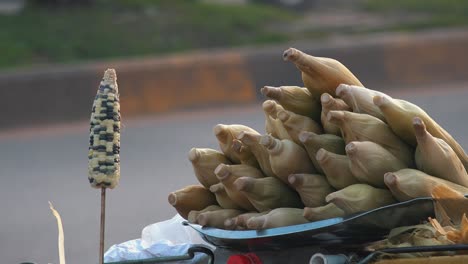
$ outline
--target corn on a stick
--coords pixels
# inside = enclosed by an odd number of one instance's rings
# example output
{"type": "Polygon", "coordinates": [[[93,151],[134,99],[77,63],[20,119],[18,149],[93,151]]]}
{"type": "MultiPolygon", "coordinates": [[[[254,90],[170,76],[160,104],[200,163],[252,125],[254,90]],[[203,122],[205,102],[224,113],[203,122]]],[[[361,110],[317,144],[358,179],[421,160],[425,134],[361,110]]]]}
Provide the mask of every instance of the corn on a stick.
{"type": "Polygon", "coordinates": [[[100,84],[93,104],[90,125],[90,141],[88,157],[89,161],[88,170],[88,179],[92,187],[97,188],[101,188],[101,202],[99,263],[103,264],[104,246],[105,220],[105,194],[106,188],[115,188],[118,184],[120,177],[120,123],[121,119],[120,112],[120,107],[116,73],[114,69],[107,69],[100,84]]]}
{"type": "Polygon", "coordinates": [[[116,74],[114,69],[109,69],[105,71],[104,76],[99,86],[93,105],[90,123],[90,143],[88,157],[89,161],[88,172],[88,178],[92,187],[97,188],[115,188],[118,184],[120,176],[120,119],[121,121],[118,87],[116,81],[116,74]]]}

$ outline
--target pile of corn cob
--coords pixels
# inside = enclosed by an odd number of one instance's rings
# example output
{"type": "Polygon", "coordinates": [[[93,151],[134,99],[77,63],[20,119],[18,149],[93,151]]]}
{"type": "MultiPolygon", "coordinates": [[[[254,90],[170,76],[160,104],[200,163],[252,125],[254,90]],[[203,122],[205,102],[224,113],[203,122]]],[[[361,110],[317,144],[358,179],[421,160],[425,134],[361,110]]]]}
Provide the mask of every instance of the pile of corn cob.
{"type": "Polygon", "coordinates": [[[266,86],[260,90],[267,99],[262,105],[265,115],[265,131],[258,131],[240,124],[219,124],[214,127],[214,134],[219,144],[219,150],[204,148],[194,148],[190,150],[188,156],[200,185],[187,186],[168,195],[168,202],[189,222],[212,227],[234,230],[270,228],[304,223],[348,215],[419,197],[431,196],[432,190],[438,186],[443,185],[462,193],[468,193],[468,158],[461,146],[421,108],[407,101],[395,99],[381,92],[365,88],[349,69],[334,59],[311,56],[291,47],[283,53],[284,60],[292,62],[301,71],[304,87],[290,86],[274,87],[266,86]]]}

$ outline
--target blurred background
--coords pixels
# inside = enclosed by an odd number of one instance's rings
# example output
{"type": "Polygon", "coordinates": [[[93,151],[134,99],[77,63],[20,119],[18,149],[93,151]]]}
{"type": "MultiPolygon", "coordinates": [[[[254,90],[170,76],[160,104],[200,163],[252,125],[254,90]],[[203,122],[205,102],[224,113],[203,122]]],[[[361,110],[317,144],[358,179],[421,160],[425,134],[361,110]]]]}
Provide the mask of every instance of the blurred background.
{"type": "Polygon", "coordinates": [[[319,40],[338,35],[359,35],[380,32],[413,32],[433,28],[444,28],[467,25],[468,21],[468,2],[460,0],[398,0],[392,1],[380,0],[196,0],[30,0],[1,0],[0,5],[0,21],[1,29],[0,42],[2,53],[0,64],[1,69],[21,68],[54,63],[74,63],[97,60],[173,54],[183,51],[240,46],[256,46],[264,44],[281,43],[294,40],[319,40]]]}
{"type": "Polygon", "coordinates": [[[247,125],[261,132],[265,131],[261,102],[265,99],[258,90],[265,85],[302,85],[299,71],[290,63],[282,61],[282,52],[289,47],[295,47],[313,55],[334,58],[342,62],[369,88],[383,91],[394,97],[406,99],[419,105],[455,137],[466,150],[468,143],[466,120],[468,92],[468,1],[459,0],[118,0],[0,0],[0,180],[0,254],[2,263],[17,263],[28,261],[39,263],[58,263],[56,224],[46,201],[51,201],[63,216],[66,252],[68,263],[98,263],[99,191],[89,187],[87,180],[88,121],[93,100],[101,77],[106,68],[116,68],[121,96],[123,122],[122,137],[122,177],[119,188],[108,192],[106,247],[139,237],[144,226],[173,217],[176,212],[167,202],[167,193],[197,182],[186,154],[193,147],[218,148],[212,129],[214,125],[238,123],[247,125]]]}

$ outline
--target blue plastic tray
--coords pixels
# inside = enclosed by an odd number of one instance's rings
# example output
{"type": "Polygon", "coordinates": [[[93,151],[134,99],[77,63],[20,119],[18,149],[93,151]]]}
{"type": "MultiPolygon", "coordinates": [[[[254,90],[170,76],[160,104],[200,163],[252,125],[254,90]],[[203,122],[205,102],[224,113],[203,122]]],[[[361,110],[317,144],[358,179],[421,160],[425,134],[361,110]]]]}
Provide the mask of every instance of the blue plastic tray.
{"type": "Polygon", "coordinates": [[[203,239],[207,242],[221,248],[241,250],[270,250],[290,248],[304,246],[314,246],[327,247],[332,246],[349,247],[353,247],[382,239],[392,229],[399,226],[412,225],[418,224],[430,217],[434,217],[434,210],[432,198],[417,198],[409,201],[394,204],[364,212],[344,217],[333,218],[325,220],[290,226],[260,230],[246,230],[238,231],[226,230],[208,227],[203,227],[191,224],[186,221],[182,223],[189,226],[199,232],[203,239]]]}

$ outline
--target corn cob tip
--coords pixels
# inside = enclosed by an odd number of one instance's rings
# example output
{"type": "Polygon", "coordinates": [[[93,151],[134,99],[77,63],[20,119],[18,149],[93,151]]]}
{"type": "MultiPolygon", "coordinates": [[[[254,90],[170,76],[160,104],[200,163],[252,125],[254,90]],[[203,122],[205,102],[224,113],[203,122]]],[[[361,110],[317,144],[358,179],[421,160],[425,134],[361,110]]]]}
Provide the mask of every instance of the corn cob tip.
{"type": "Polygon", "coordinates": [[[253,183],[251,178],[247,177],[241,177],[234,181],[235,190],[236,189],[239,191],[247,191],[252,188],[253,183]]]}
{"type": "Polygon", "coordinates": [[[281,91],[280,87],[267,86],[263,86],[265,87],[261,88],[261,94],[265,96],[273,99],[278,100],[281,98],[281,91]]]}
{"type": "Polygon", "coordinates": [[[234,229],[236,227],[236,223],[235,219],[229,218],[224,221],[224,226],[228,229],[234,229]]]}
{"type": "Polygon", "coordinates": [[[280,87],[277,87],[265,85],[262,89],[261,87],[261,91],[263,95],[263,92],[266,92],[272,89],[275,90],[273,89],[277,89],[280,87]]]}
{"type": "Polygon", "coordinates": [[[337,93],[335,94],[340,97],[344,96],[347,93],[349,89],[349,85],[345,84],[340,84],[336,89],[335,93],[337,93]]]}
{"type": "Polygon", "coordinates": [[[385,96],[383,96],[377,95],[373,97],[373,101],[374,105],[378,106],[379,107],[383,106],[387,103],[388,99],[389,98],[385,98],[385,96]]]}
{"type": "Polygon", "coordinates": [[[334,203],[335,199],[337,199],[337,194],[338,193],[334,192],[329,194],[325,197],[325,201],[328,203],[334,203]]]}
{"type": "Polygon", "coordinates": [[[327,121],[339,124],[340,123],[341,123],[344,121],[345,115],[344,111],[334,110],[328,112],[326,117],[327,119],[327,121]]]}
{"type": "Polygon", "coordinates": [[[111,88],[112,88],[114,93],[117,94],[118,94],[117,76],[116,73],[115,69],[108,69],[106,70],[105,71],[102,79],[102,83],[101,86],[105,86],[107,85],[111,88]]]}
{"type": "Polygon", "coordinates": [[[115,69],[106,69],[104,73],[103,80],[110,83],[113,83],[117,81],[117,78],[115,69]]]}
{"type": "Polygon", "coordinates": [[[297,187],[295,186],[300,186],[302,183],[302,178],[299,176],[295,174],[292,174],[288,176],[288,181],[291,185],[297,187]]]}
{"type": "Polygon", "coordinates": [[[326,104],[331,101],[332,96],[331,95],[327,93],[323,93],[320,97],[320,99],[322,104],[326,104]]]}
{"type": "Polygon", "coordinates": [[[319,161],[323,161],[325,160],[327,155],[327,151],[325,149],[321,148],[317,151],[316,156],[316,160],[319,161]]]}
{"type": "Polygon", "coordinates": [[[305,143],[309,140],[310,136],[314,135],[314,133],[309,131],[301,131],[298,136],[299,141],[303,143],[305,143]]]}
{"type": "Polygon", "coordinates": [[[220,192],[224,190],[224,185],[220,184],[214,184],[209,187],[210,192],[215,193],[216,193],[220,192]]]}
{"type": "Polygon", "coordinates": [[[187,219],[189,222],[190,223],[194,224],[198,224],[196,218],[197,220],[197,217],[199,213],[198,211],[192,210],[188,213],[187,219]]]}
{"type": "Polygon", "coordinates": [[[188,159],[193,163],[196,163],[200,157],[200,154],[197,148],[193,148],[189,151],[188,155],[188,159]]]}
{"type": "Polygon", "coordinates": [[[252,133],[247,131],[242,131],[242,132],[238,134],[237,138],[245,145],[249,146],[256,143],[260,140],[261,135],[252,133]]]}
{"type": "Polygon", "coordinates": [[[290,115],[290,114],[283,110],[279,110],[281,111],[278,111],[277,115],[278,119],[282,121],[283,122],[287,121],[289,119],[290,115]]]}
{"type": "Polygon", "coordinates": [[[232,144],[232,148],[234,152],[239,153],[243,152],[244,148],[243,144],[242,143],[239,139],[233,139],[232,144]]]}
{"type": "Polygon", "coordinates": [[[276,141],[271,135],[262,135],[260,139],[259,143],[264,146],[268,149],[271,149],[275,147],[277,142],[276,141]]]}
{"type": "Polygon", "coordinates": [[[246,132],[247,131],[242,131],[237,135],[237,139],[242,141],[244,139],[246,132]]]}
{"type": "Polygon", "coordinates": [[[230,135],[229,130],[228,130],[226,125],[220,124],[219,124],[215,126],[213,130],[215,136],[220,143],[225,144],[229,144],[230,135]]]}
{"type": "Polygon", "coordinates": [[[257,230],[259,229],[263,229],[263,227],[265,223],[265,217],[261,216],[257,217],[253,217],[248,220],[246,224],[249,229],[257,230]]]}
{"type": "Polygon", "coordinates": [[[412,121],[415,133],[416,136],[421,137],[425,136],[426,134],[426,127],[422,119],[416,116],[417,117],[414,117],[412,121]]]}
{"type": "Polygon", "coordinates": [[[204,226],[206,226],[208,223],[208,216],[207,216],[203,214],[199,214],[197,217],[197,221],[199,225],[204,226]]]}
{"type": "Polygon", "coordinates": [[[217,183],[212,185],[211,185],[209,189],[210,191],[210,192],[214,193],[218,193],[226,191],[224,189],[224,185],[221,183],[217,183]]]}
{"type": "Polygon", "coordinates": [[[384,183],[389,187],[396,185],[397,180],[397,176],[392,172],[388,172],[384,174],[384,183]]]}
{"type": "Polygon", "coordinates": [[[230,174],[228,166],[225,164],[221,163],[215,168],[214,173],[217,175],[218,179],[223,180],[227,178],[230,174]]]}
{"type": "Polygon", "coordinates": [[[214,126],[213,129],[214,134],[217,136],[221,134],[225,131],[226,126],[223,124],[218,124],[214,126]]]}
{"type": "Polygon", "coordinates": [[[168,200],[169,204],[173,205],[171,206],[176,206],[177,204],[177,195],[174,193],[170,193],[168,196],[168,200]]]}
{"type": "Polygon", "coordinates": [[[289,48],[283,52],[283,60],[286,61],[291,61],[293,62],[297,60],[301,54],[302,52],[294,48],[289,48]]]}
{"type": "Polygon", "coordinates": [[[276,103],[272,100],[267,100],[263,102],[262,107],[263,108],[265,112],[270,113],[272,113],[275,109],[275,107],[276,103]]]}
{"type": "Polygon", "coordinates": [[[356,153],[357,149],[356,143],[355,142],[351,142],[347,144],[345,148],[346,153],[349,157],[350,154],[351,156],[356,153]]]}

